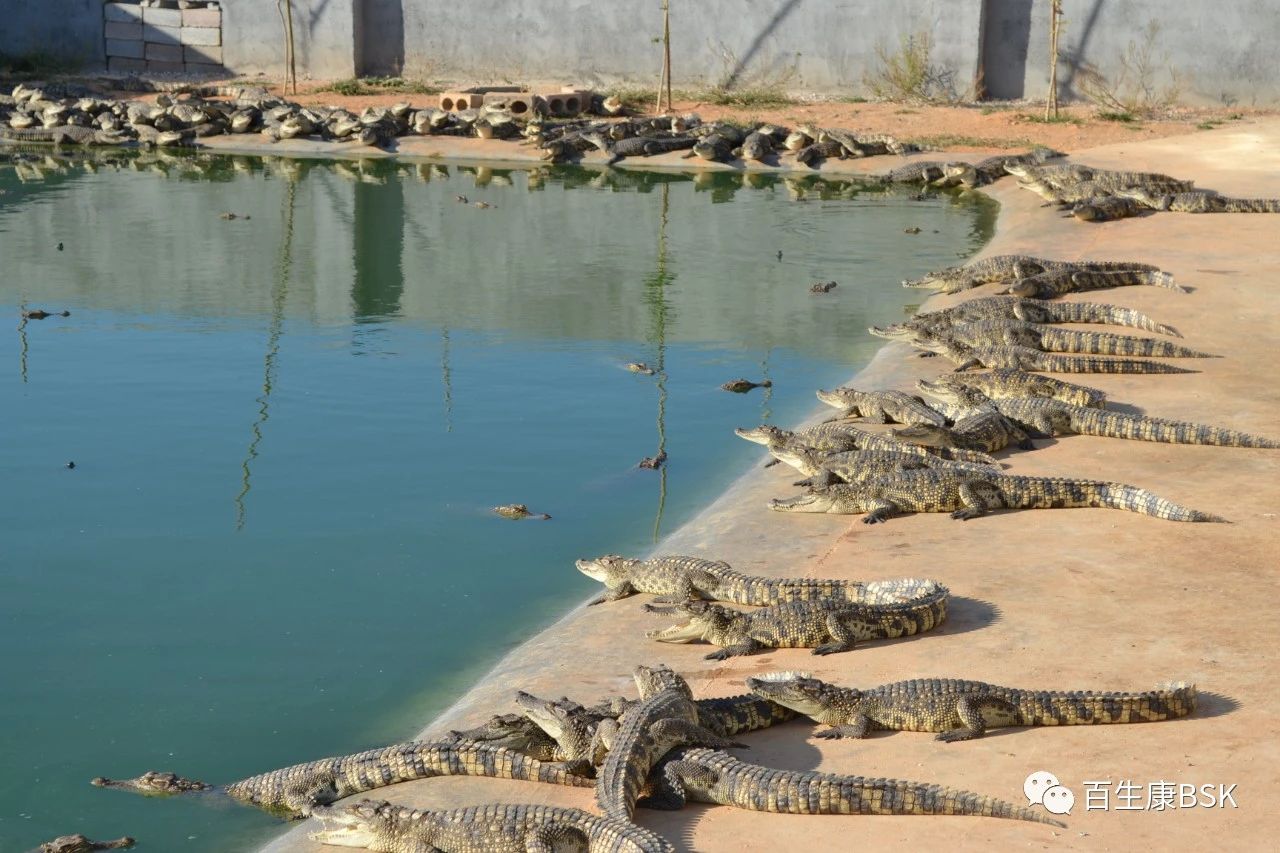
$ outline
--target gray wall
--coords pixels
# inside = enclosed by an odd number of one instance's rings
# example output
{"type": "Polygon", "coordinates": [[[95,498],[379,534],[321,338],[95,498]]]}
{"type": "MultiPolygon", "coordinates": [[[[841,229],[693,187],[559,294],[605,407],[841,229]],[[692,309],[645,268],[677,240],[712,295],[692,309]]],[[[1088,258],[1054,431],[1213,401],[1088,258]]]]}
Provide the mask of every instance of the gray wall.
{"type": "Polygon", "coordinates": [[[0,54],[15,56],[42,54],[72,62],[94,66],[105,63],[104,50],[102,0],[0,0],[0,54]]]}
{"type": "MultiPolygon", "coordinates": [[[[298,75],[325,79],[348,78],[356,74],[356,35],[358,31],[357,13],[361,0],[292,0],[298,75]]],[[[284,72],[284,45],[283,28],[275,0],[222,0],[223,22],[224,65],[233,72],[241,74],[265,73],[278,76],[284,72]]]]}

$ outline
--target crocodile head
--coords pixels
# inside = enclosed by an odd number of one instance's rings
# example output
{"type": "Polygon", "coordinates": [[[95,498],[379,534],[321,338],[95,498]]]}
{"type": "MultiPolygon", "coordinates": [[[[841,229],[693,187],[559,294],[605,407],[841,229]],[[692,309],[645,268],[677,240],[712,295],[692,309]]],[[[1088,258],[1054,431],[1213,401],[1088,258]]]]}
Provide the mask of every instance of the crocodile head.
{"type": "Polygon", "coordinates": [[[491,743],[500,742],[500,745],[508,746],[512,743],[527,744],[530,731],[533,725],[529,719],[519,714],[504,714],[493,716],[477,727],[466,730],[455,730],[450,732],[451,736],[463,740],[491,743]]]}
{"type": "Polygon", "coordinates": [[[856,405],[858,392],[850,388],[838,388],[832,391],[819,389],[816,393],[817,398],[823,403],[836,408],[845,409],[856,405]]]}
{"type": "Polygon", "coordinates": [[[610,586],[616,585],[626,579],[629,575],[631,568],[641,561],[617,555],[605,555],[597,558],[586,558],[577,560],[575,564],[578,570],[592,579],[610,586]]]}
{"type": "Polygon", "coordinates": [[[659,665],[655,667],[640,665],[633,670],[633,676],[641,699],[646,699],[664,690],[671,689],[677,689],[692,700],[692,694],[686,680],[665,665],[659,665]]]}
{"type": "Polygon", "coordinates": [[[933,380],[919,379],[916,383],[917,389],[923,393],[940,400],[959,406],[970,406],[985,401],[986,397],[979,391],[964,384],[963,377],[956,375],[942,375],[933,380]]]}
{"type": "Polygon", "coordinates": [[[687,621],[664,629],[655,629],[645,633],[648,638],[667,643],[689,643],[701,640],[709,640],[715,642],[714,638],[734,621],[735,617],[741,617],[740,612],[701,600],[693,600],[674,605],[669,609],[682,613],[687,617],[687,621]]]}
{"type": "Polygon", "coordinates": [[[868,328],[869,333],[875,336],[891,340],[914,340],[917,335],[917,331],[912,325],[905,323],[898,323],[889,325],[884,327],[872,326],[868,328]]]}
{"type": "Polygon", "coordinates": [[[527,718],[554,739],[559,740],[569,731],[574,716],[584,710],[579,706],[559,700],[546,700],[523,691],[516,691],[516,702],[527,718]]]}
{"type": "Polygon", "coordinates": [[[739,437],[758,444],[765,445],[783,441],[794,433],[768,425],[761,425],[755,428],[735,428],[735,434],[739,437]]]}
{"type": "Polygon", "coordinates": [[[903,280],[902,285],[908,288],[926,288],[944,290],[949,290],[955,285],[967,279],[968,273],[961,267],[952,266],[929,274],[921,278],[912,280],[903,280]]]}
{"type": "Polygon", "coordinates": [[[389,846],[377,846],[386,844],[397,832],[387,812],[391,807],[386,801],[365,800],[351,805],[318,807],[312,810],[312,817],[319,821],[323,827],[321,831],[308,834],[311,839],[327,845],[366,849],[397,849],[389,846]]]}
{"type": "Polygon", "coordinates": [[[188,779],[170,772],[148,771],[135,779],[115,780],[104,777],[96,777],[90,781],[93,786],[129,791],[150,796],[163,796],[210,790],[212,786],[197,780],[188,779]]]}
{"type": "Polygon", "coordinates": [[[850,692],[844,688],[838,688],[811,677],[807,672],[776,672],[748,678],[746,682],[747,689],[753,693],[804,715],[814,717],[819,716],[833,704],[837,697],[845,697],[850,692]]]}
{"type": "Polygon", "coordinates": [[[832,487],[787,498],[772,499],[768,505],[770,509],[783,512],[821,513],[856,513],[866,511],[860,498],[861,492],[852,485],[842,487],[832,487]]]}
{"type": "Polygon", "coordinates": [[[811,476],[823,468],[822,462],[823,454],[817,450],[797,443],[770,446],[770,452],[775,458],[802,473],[811,476]]]}

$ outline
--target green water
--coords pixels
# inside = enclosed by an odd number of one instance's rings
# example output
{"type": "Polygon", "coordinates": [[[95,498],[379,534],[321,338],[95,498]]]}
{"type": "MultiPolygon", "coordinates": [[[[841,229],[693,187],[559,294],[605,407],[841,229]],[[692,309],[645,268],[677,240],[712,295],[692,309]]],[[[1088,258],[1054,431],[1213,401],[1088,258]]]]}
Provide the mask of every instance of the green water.
{"type": "Polygon", "coordinates": [[[576,556],[643,551],[705,504],[759,457],[759,448],[732,438],[733,425],[796,420],[814,408],[813,389],[845,380],[875,352],[865,326],[898,318],[915,295],[897,282],[971,253],[990,229],[991,206],[945,196],[923,201],[847,184],[575,170],[529,173],[433,166],[150,157],[88,169],[39,159],[0,170],[0,354],[0,543],[0,850],[21,850],[60,833],[138,837],[138,851],[249,851],[280,828],[274,819],[223,800],[150,800],[88,786],[92,775],[127,776],[158,768],[221,783],[286,764],[408,738],[506,652],[594,590],[571,566],[576,556]],[[508,522],[486,511],[512,501],[555,516],[551,522],[508,522]],[[734,377],[774,380],[772,392],[731,395],[716,386],[734,377]],[[19,306],[72,311],[71,316],[19,323],[19,306]],[[662,447],[671,461],[660,473],[633,467],[662,447]],[[625,371],[634,359],[659,369],[653,378],[625,371]],[[832,294],[810,295],[809,283],[837,279],[832,294]]]}

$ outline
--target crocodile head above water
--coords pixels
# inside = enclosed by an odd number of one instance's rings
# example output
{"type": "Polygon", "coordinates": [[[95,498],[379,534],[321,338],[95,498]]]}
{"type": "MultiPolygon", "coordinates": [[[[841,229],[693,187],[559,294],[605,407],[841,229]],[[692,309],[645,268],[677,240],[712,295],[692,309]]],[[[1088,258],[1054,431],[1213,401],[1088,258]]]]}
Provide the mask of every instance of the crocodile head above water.
{"type": "Polygon", "coordinates": [[[185,778],[170,772],[148,771],[137,778],[125,780],[115,780],[104,777],[97,777],[91,780],[93,786],[129,791],[150,796],[164,796],[209,790],[214,787],[200,781],[185,778]]]}
{"type": "Polygon", "coordinates": [[[785,671],[765,674],[745,680],[748,691],[807,716],[818,716],[831,706],[833,689],[838,689],[843,696],[848,690],[836,688],[812,677],[808,673],[785,671]]]}

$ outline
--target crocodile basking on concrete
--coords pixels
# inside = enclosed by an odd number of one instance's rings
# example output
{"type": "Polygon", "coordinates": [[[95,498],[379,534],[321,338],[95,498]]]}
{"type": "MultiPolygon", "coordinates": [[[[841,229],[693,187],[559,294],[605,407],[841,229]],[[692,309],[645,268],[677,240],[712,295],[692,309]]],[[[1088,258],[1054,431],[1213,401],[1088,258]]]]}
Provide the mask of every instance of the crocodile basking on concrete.
{"type": "Polygon", "coordinates": [[[309,835],[311,839],[327,845],[361,848],[380,853],[552,853],[556,851],[585,851],[589,853],[674,853],[674,847],[658,835],[628,822],[593,815],[580,809],[541,805],[492,804],[449,810],[425,810],[366,800],[354,804],[317,809],[313,815],[324,828],[309,835]]]}
{"type": "Polygon", "coordinates": [[[858,484],[834,485],[822,490],[784,499],[773,499],[770,509],[786,512],[853,514],[865,513],[862,521],[869,524],[882,522],[897,515],[918,512],[949,512],[953,519],[966,520],[981,517],[997,509],[1110,508],[1180,522],[1224,522],[1222,518],[1183,507],[1143,489],[1125,484],[1064,478],[1027,477],[999,474],[979,475],[930,470],[879,478],[858,484]]]}
{"type": "Polygon", "coordinates": [[[596,803],[606,817],[621,822],[630,822],[649,773],[670,750],[678,746],[698,745],[719,748],[736,745],[701,724],[698,707],[685,680],[665,666],[655,667],[637,666],[634,675],[641,701],[624,715],[616,731],[611,734],[609,753],[598,774],[596,785],[596,803]]]}
{"type": "Polygon", "coordinates": [[[991,399],[1019,398],[1028,397],[1052,399],[1075,405],[1102,408],[1106,405],[1106,394],[1101,390],[1068,382],[1052,377],[1016,369],[996,369],[983,373],[959,373],[945,374],[932,380],[917,380],[917,388],[924,393],[945,400],[956,400],[955,395],[966,390],[976,391],[991,399]]]}
{"type": "Polygon", "coordinates": [[[963,680],[930,678],[902,681],[864,690],[834,686],[800,673],[785,672],[747,679],[747,689],[832,727],[817,734],[826,738],[864,738],[874,730],[935,732],[939,741],[954,742],[981,737],[988,728],[1015,726],[1041,726],[1155,722],[1186,716],[1195,710],[1197,693],[1195,685],[1179,682],[1147,692],[1033,691],[963,680]]]}
{"type": "Polygon", "coordinates": [[[1074,205],[1071,210],[1071,214],[1082,221],[1093,222],[1104,222],[1141,216],[1147,208],[1132,199],[1115,196],[1103,196],[1090,199],[1074,205]]]}
{"type": "MultiPolygon", "coordinates": [[[[928,288],[947,293],[953,293],[977,287],[984,284],[1013,282],[1021,278],[1046,272],[1101,272],[1134,271],[1160,272],[1158,267],[1145,263],[1125,261],[1062,261],[1012,254],[984,258],[964,266],[947,268],[930,273],[918,279],[902,282],[905,288],[928,288]]],[[[1161,280],[1158,285],[1171,287],[1172,283],[1161,280]]]]}
{"type": "MultiPolygon", "coordinates": [[[[795,482],[794,485],[824,486],[842,482],[851,483],[861,482],[881,476],[912,470],[941,469],[959,472],[985,473],[999,471],[998,466],[948,460],[926,454],[892,451],[865,451],[861,450],[827,453],[791,445],[777,448],[774,452],[776,458],[806,475],[806,479],[795,482]]],[[[929,424],[905,429],[941,430],[946,428],[929,424]]],[[[922,444],[907,439],[907,444],[922,444]]],[[[944,445],[960,447],[965,445],[944,445]]]]}
{"type": "Polygon", "coordinates": [[[962,815],[1014,819],[1063,826],[1059,821],[1040,812],[996,798],[928,783],[817,772],[781,770],[743,762],[723,751],[700,748],[677,749],[654,774],[655,794],[641,803],[650,808],[680,809],[689,801],[726,805],[748,810],[788,814],[823,815],[962,815]]]}
{"type": "Polygon", "coordinates": [[[149,795],[169,795],[199,792],[221,792],[242,803],[290,816],[306,815],[314,806],[331,803],[346,796],[405,781],[442,776],[477,776],[523,780],[578,787],[593,787],[593,780],[573,774],[557,764],[543,762],[512,750],[481,744],[429,742],[408,742],[348,755],[316,760],[253,776],[220,788],[171,774],[151,771],[133,780],[115,780],[99,777],[91,781],[93,785],[149,795]]]}
{"type": "Polygon", "coordinates": [[[1071,355],[1045,352],[1029,347],[1017,345],[1003,345],[970,346],[947,339],[924,336],[913,341],[914,345],[941,355],[954,363],[958,372],[974,367],[1013,369],[1062,373],[1153,374],[1172,374],[1193,373],[1197,371],[1159,362],[1128,358],[1107,358],[1090,355],[1071,355]]]}
{"type": "Polygon", "coordinates": [[[925,338],[946,340],[969,347],[1019,346],[1044,352],[1173,358],[1214,358],[1218,356],[1190,349],[1166,340],[1122,335],[1111,333],[1077,331],[1053,326],[1006,319],[990,319],[956,325],[945,329],[939,327],[926,331],[919,331],[906,327],[890,330],[871,327],[871,334],[891,339],[905,339],[913,342],[925,338]]]}
{"type": "Polygon", "coordinates": [[[1054,302],[1014,295],[998,295],[968,300],[948,308],[916,315],[906,322],[889,327],[905,326],[930,329],[989,319],[1006,319],[1037,323],[1100,324],[1122,326],[1181,337],[1173,327],[1155,322],[1145,315],[1131,309],[1111,304],[1083,302],[1054,302]]]}
{"type": "Polygon", "coordinates": [[[746,575],[732,569],[727,563],[686,556],[659,556],[640,561],[613,554],[596,558],[577,560],[576,567],[584,574],[606,585],[606,592],[590,603],[595,604],[617,600],[640,592],[657,595],[655,602],[666,603],[702,599],[760,606],[792,601],[813,601],[839,598],[862,603],[879,603],[903,600],[897,596],[898,587],[892,582],[866,582],[812,578],[770,578],[746,575]]]}
{"type": "Polygon", "coordinates": [[[704,657],[709,660],[722,660],[733,656],[754,654],[768,649],[789,648],[810,648],[817,656],[852,650],[861,641],[909,636],[929,630],[945,621],[949,590],[935,581],[907,578],[897,582],[909,599],[901,603],[868,605],[837,601],[817,602],[792,602],[746,611],[698,600],[662,607],[646,605],[647,610],[681,613],[687,621],[667,628],[647,631],[648,638],[670,643],[707,642],[722,648],[704,657]]]}
{"type": "Polygon", "coordinates": [[[1158,271],[1125,270],[1120,271],[1047,271],[1020,278],[1011,283],[1003,293],[1019,297],[1038,299],[1053,299],[1069,293],[1081,292],[1135,285],[1142,285],[1162,287],[1179,292],[1186,292],[1185,288],[1175,284],[1172,275],[1158,271]]]}
{"type": "Polygon", "coordinates": [[[841,387],[832,391],[820,390],[816,392],[818,399],[824,403],[842,410],[841,418],[864,418],[876,423],[896,423],[905,424],[928,423],[941,424],[945,422],[943,416],[934,411],[919,397],[899,391],[890,390],[874,391],[861,391],[848,387],[841,387]]]}
{"type": "Polygon", "coordinates": [[[899,442],[888,435],[861,430],[844,423],[825,423],[796,432],[789,431],[768,425],[762,425],[753,429],[735,428],[735,434],[744,439],[767,447],[770,453],[777,456],[779,450],[798,446],[829,453],[857,450],[885,450],[924,455],[934,455],[946,459],[992,465],[997,463],[989,455],[970,451],[950,451],[923,449],[899,442]]]}
{"type": "Polygon", "coordinates": [[[978,410],[957,419],[951,427],[935,425],[918,425],[894,430],[893,435],[899,440],[929,447],[946,448],[961,448],[992,453],[1000,451],[1012,445],[1024,450],[1034,449],[1030,436],[1013,420],[1007,417],[1000,411],[988,408],[978,410]]]}
{"type": "Polygon", "coordinates": [[[1152,210],[1195,213],[1280,213],[1280,199],[1268,198],[1235,198],[1223,196],[1213,191],[1203,190],[1171,192],[1150,188],[1142,187],[1118,191],[1116,194],[1152,210]]]}

